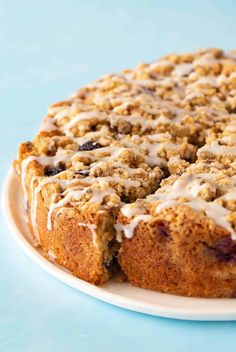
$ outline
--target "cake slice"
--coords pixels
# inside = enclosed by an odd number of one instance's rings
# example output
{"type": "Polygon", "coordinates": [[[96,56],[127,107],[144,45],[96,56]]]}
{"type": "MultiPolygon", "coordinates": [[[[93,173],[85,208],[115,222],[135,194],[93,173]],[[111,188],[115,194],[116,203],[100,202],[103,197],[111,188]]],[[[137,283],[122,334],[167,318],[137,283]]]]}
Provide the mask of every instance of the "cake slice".
{"type": "Polygon", "coordinates": [[[236,186],[236,176],[227,176],[236,171],[235,169],[225,170],[222,164],[215,162],[208,164],[200,161],[190,166],[180,177],[173,175],[163,181],[158,191],[153,195],[129,205],[124,206],[120,211],[117,229],[120,234],[121,244],[119,255],[119,262],[122,269],[132,284],[149,289],[188,296],[211,297],[234,297],[236,287],[236,218],[235,214],[236,206],[235,198],[236,186]]]}

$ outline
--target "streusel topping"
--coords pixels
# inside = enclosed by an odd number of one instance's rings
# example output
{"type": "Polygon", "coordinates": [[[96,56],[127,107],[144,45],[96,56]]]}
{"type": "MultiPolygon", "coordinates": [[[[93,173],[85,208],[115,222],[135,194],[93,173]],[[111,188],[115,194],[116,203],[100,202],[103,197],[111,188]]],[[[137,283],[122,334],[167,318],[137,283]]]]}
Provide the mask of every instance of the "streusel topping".
{"type": "MultiPolygon", "coordinates": [[[[125,70],[119,74],[107,75],[77,91],[68,99],[51,106],[41,126],[40,132],[31,144],[31,152],[26,155],[21,165],[22,184],[27,202],[26,171],[31,162],[37,162],[42,168],[41,175],[32,175],[30,184],[31,220],[36,232],[37,193],[46,192],[50,194],[48,208],[48,230],[53,228],[52,216],[66,206],[96,207],[100,210],[111,207],[121,211],[127,219],[127,223],[117,222],[116,229],[119,235],[123,231],[128,238],[132,237],[135,228],[140,221],[149,221],[157,213],[174,206],[188,206],[198,211],[202,211],[210,218],[230,232],[235,240],[236,218],[235,214],[236,202],[236,165],[235,161],[236,141],[236,52],[225,53],[218,49],[209,49],[181,55],[168,55],[151,64],[142,64],[132,70],[125,70]]],[[[93,234],[97,230],[92,228],[93,234]]]]}

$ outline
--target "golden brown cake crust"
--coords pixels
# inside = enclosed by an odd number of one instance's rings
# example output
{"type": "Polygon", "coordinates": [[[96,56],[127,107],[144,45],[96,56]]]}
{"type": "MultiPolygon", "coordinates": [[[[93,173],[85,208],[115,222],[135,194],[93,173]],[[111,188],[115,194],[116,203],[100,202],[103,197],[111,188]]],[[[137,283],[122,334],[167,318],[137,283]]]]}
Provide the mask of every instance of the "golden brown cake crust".
{"type": "Polygon", "coordinates": [[[198,297],[234,297],[236,292],[236,268],[234,262],[227,262],[228,258],[224,258],[224,244],[233,243],[228,233],[217,226],[203,214],[200,214],[187,207],[182,206],[182,208],[174,208],[164,211],[157,216],[149,223],[140,223],[136,228],[134,236],[130,239],[123,237],[122,246],[119,255],[119,261],[123,270],[126,274],[132,284],[140,287],[158,291],[180,295],[198,297]]]}
{"type": "Polygon", "coordinates": [[[89,223],[95,225],[97,229],[102,229],[104,237],[106,235],[104,225],[105,222],[107,227],[107,218],[113,215],[107,213],[100,215],[98,213],[90,214],[86,212],[85,214],[80,214],[74,209],[69,209],[58,215],[54,221],[54,228],[51,232],[47,228],[47,211],[41,197],[38,202],[38,229],[41,241],[40,245],[43,250],[44,251],[55,258],[57,262],[72,272],[75,276],[94,284],[99,285],[107,281],[110,275],[108,268],[105,265],[105,254],[94,246],[90,230],[86,227],[77,225],[80,223],[89,223]]]}

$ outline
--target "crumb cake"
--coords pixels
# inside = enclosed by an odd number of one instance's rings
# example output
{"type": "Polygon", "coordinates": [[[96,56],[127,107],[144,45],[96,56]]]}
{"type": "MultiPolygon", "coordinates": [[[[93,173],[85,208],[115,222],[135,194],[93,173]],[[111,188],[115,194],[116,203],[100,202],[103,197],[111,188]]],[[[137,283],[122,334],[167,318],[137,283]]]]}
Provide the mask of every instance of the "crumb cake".
{"type": "Polygon", "coordinates": [[[168,55],[150,64],[142,64],[134,69],[106,76],[80,89],[69,98],[51,106],[42,122],[40,130],[32,142],[21,143],[14,167],[21,180],[28,223],[37,245],[50,257],[80,278],[97,285],[103,284],[120,269],[131,284],[144,288],[174,294],[199,297],[234,297],[236,293],[236,62],[236,51],[226,53],[219,49],[202,49],[193,53],[168,55]]]}

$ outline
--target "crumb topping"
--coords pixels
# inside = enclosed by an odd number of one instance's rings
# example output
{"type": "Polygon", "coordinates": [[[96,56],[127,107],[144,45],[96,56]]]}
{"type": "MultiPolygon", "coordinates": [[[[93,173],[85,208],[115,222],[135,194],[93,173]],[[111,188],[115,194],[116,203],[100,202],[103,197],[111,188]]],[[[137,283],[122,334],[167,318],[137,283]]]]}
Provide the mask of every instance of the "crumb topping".
{"type": "MultiPolygon", "coordinates": [[[[202,212],[220,226],[226,229],[236,240],[236,164],[235,160],[236,148],[236,51],[226,53],[219,49],[207,49],[188,54],[168,55],[150,64],[142,64],[134,69],[108,75],[80,89],[66,100],[52,105],[42,123],[40,131],[32,143],[22,145],[19,152],[19,161],[17,165],[21,172],[22,185],[26,202],[31,201],[31,218],[34,229],[37,236],[37,193],[44,192],[48,201],[48,230],[53,228],[52,216],[66,206],[104,209],[113,208],[120,209],[125,221],[118,221],[115,227],[120,240],[122,232],[130,239],[139,221],[150,222],[157,213],[174,206],[187,206],[202,212]],[[39,166],[37,172],[30,175],[30,179],[27,183],[27,171],[34,162],[39,166]],[[31,194],[30,201],[27,197],[29,189],[31,194]]],[[[96,245],[96,229],[90,224],[85,224],[91,231],[96,245]]]]}

